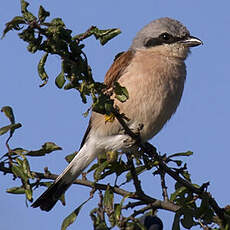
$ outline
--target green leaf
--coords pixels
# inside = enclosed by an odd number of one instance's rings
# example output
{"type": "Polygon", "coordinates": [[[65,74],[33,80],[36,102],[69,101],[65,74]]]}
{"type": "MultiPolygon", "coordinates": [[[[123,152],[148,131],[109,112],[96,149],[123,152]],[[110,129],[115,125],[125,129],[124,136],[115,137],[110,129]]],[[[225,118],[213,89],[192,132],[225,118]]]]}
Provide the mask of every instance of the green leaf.
{"type": "Polygon", "coordinates": [[[121,212],[122,208],[121,204],[116,204],[118,203],[114,204],[114,214],[116,222],[119,222],[120,220],[121,212]]]}
{"type": "Polygon", "coordinates": [[[107,115],[111,116],[111,114],[113,110],[113,103],[109,102],[108,102],[104,104],[105,112],[107,115]]]}
{"type": "Polygon", "coordinates": [[[41,186],[44,186],[48,188],[50,186],[53,184],[53,180],[52,182],[39,182],[40,187],[41,186]]]}
{"type": "Polygon", "coordinates": [[[99,165],[95,171],[94,172],[94,178],[97,182],[101,177],[102,173],[109,164],[109,162],[107,161],[102,162],[104,163],[99,164],[99,165]]]}
{"type": "Polygon", "coordinates": [[[2,111],[9,120],[10,120],[11,124],[14,124],[15,122],[15,118],[13,113],[13,109],[9,106],[5,106],[1,108],[1,113],[2,111]]]}
{"type": "Polygon", "coordinates": [[[29,3],[23,0],[21,0],[21,11],[22,13],[27,12],[27,8],[29,5],[29,3]]]}
{"type": "Polygon", "coordinates": [[[38,49],[38,45],[34,43],[34,40],[32,43],[31,41],[27,47],[27,50],[32,53],[35,53],[38,49]]]}
{"type": "Polygon", "coordinates": [[[20,33],[18,33],[18,35],[20,38],[21,39],[24,41],[29,43],[29,46],[31,42],[34,46],[34,43],[36,43],[35,33],[33,29],[29,27],[25,29],[20,33]]]}
{"type": "Polygon", "coordinates": [[[27,7],[29,6],[29,3],[23,0],[21,0],[21,11],[26,21],[29,23],[35,22],[37,19],[32,13],[28,11],[27,7]]]}
{"type": "Polygon", "coordinates": [[[32,191],[31,186],[27,184],[25,192],[26,196],[26,198],[30,201],[32,201],[33,200],[32,195],[32,191]]]}
{"type": "Polygon", "coordinates": [[[16,194],[25,194],[25,189],[22,187],[13,187],[6,190],[7,193],[16,194]]]}
{"type": "Polygon", "coordinates": [[[114,207],[114,211],[115,219],[117,222],[120,221],[121,213],[124,201],[130,196],[128,195],[127,195],[123,197],[120,203],[121,204],[115,204],[114,207]]]}
{"type": "Polygon", "coordinates": [[[99,208],[94,208],[92,211],[91,209],[90,216],[93,222],[93,229],[96,230],[106,230],[111,229],[107,227],[105,220],[101,219],[104,218],[98,213],[100,212],[99,208]]]}
{"type": "Polygon", "coordinates": [[[35,157],[34,156],[38,157],[46,155],[46,152],[42,149],[38,150],[30,151],[25,155],[31,156],[35,157]]]}
{"type": "MultiPolygon", "coordinates": [[[[117,161],[119,153],[116,151],[108,151],[106,152],[106,156],[107,162],[108,160],[111,164],[112,162],[112,166],[116,166],[117,161]]],[[[116,171],[115,169],[114,171],[116,171]]]]}
{"type": "Polygon", "coordinates": [[[208,199],[207,198],[203,198],[200,206],[196,211],[196,219],[198,219],[202,217],[203,222],[206,224],[211,224],[213,220],[214,216],[214,213],[208,202],[208,199]]]}
{"type": "Polygon", "coordinates": [[[88,116],[91,109],[90,107],[88,110],[87,108],[87,111],[83,113],[83,116],[86,117],[88,116]]]}
{"type": "Polygon", "coordinates": [[[87,174],[97,168],[99,164],[97,163],[95,164],[94,164],[87,170],[87,174]]]}
{"type": "Polygon", "coordinates": [[[25,174],[30,178],[34,178],[31,173],[30,166],[28,160],[24,157],[23,161],[22,162],[22,166],[25,174]]]}
{"type": "Polygon", "coordinates": [[[136,224],[136,227],[137,225],[139,229],[142,230],[146,230],[145,226],[138,221],[134,224],[136,224]]]}
{"type": "Polygon", "coordinates": [[[27,181],[28,179],[27,175],[24,173],[23,168],[18,166],[14,164],[13,163],[12,169],[11,169],[14,175],[17,177],[21,178],[23,181],[27,181]]]}
{"type": "Polygon", "coordinates": [[[210,208],[208,202],[209,201],[205,198],[203,198],[201,202],[201,203],[200,207],[196,210],[196,216],[197,214],[196,218],[198,218],[206,212],[206,210],[210,208]]]}
{"type": "Polygon", "coordinates": [[[193,152],[192,151],[188,151],[186,152],[176,153],[169,156],[167,157],[170,158],[180,156],[189,156],[193,155],[193,152]]]}
{"type": "Polygon", "coordinates": [[[208,208],[204,214],[204,216],[202,216],[202,218],[204,222],[204,224],[209,224],[213,223],[213,218],[215,218],[215,215],[211,208],[209,208],[209,210],[208,208]]]}
{"type": "Polygon", "coordinates": [[[25,22],[24,18],[20,16],[17,16],[15,17],[10,21],[5,24],[5,28],[2,35],[1,39],[4,38],[4,37],[9,31],[14,29],[15,30],[19,30],[21,29],[20,25],[23,24],[25,24],[25,22]]]}
{"type": "Polygon", "coordinates": [[[42,147],[46,152],[50,152],[58,150],[62,150],[63,149],[55,144],[56,143],[50,142],[46,142],[42,147]]]}
{"type": "MultiPolygon", "coordinates": [[[[117,176],[121,175],[124,172],[128,170],[128,168],[126,164],[122,161],[116,162],[118,161],[112,161],[112,162],[108,159],[106,159],[107,165],[105,168],[107,170],[103,170],[103,171],[100,175],[100,179],[103,179],[108,176],[114,173],[116,173],[117,176]]],[[[94,167],[98,168],[97,167],[96,165],[93,165],[90,169],[89,171],[91,171],[95,168],[94,167]]],[[[102,163],[98,164],[98,165],[102,165],[100,164],[102,163]]]]}
{"type": "Polygon", "coordinates": [[[16,128],[17,129],[21,127],[22,125],[19,123],[15,124],[10,124],[12,125],[5,126],[1,128],[0,129],[0,135],[2,135],[8,132],[9,131],[11,131],[12,134],[16,128]]]}
{"type": "Polygon", "coordinates": [[[181,224],[182,224],[184,228],[189,229],[190,229],[195,225],[197,224],[193,221],[193,213],[188,209],[183,209],[183,212],[184,216],[181,220],[181,224]]]}
{"type": "MultiPolygon", "coordinates": [[[[142,166],[136,167],[136,171],[137,175],[138,175],[145,171],[146,170],[146,166],[144,165],[142,166]]],[[[130,170],[126,175],[126,183],[133,179],[130,170]]]]}
{"type": "Polygon", "coordinates": [[[230,215],[230,205],[226,205],[224,208],[225,213],[228,215],[230,215]]]}
{"type": "Polygon", "coordinates": [[[28,150],[21,148],[16,148],[11,150],[12,152],[11,156],[12,155],[21,155],[19,156],[23,155],[26,155],[28,151],[28,150]]]}
{"type": "Polygon", "coordinates": [[[113,210],[114,204],[114,194],[110,187],[110,185],[107,185],[107,188],[104,194],[103,201],[103,205],[104,209],[107,214],[108,215],[111,226],[114,227],[116,222],[115,217],[113,214],[114,214],[114,208],[113,210]]]}
{"type": "Polygon", "coordinates": [[[179,187],[178,190],[177,188],[175,192],[171,194],[170,199],[170,201],[174,201],[177,197],[178,195],[179,197],[182,193],[183,195],[186,190],[187,192],[187,188],[183,186],[179,187]]]}
{"type": "Polygon", "coordinates": [[[65,27],[65,25],[61,18],[54,18],[51,22],[50,24],[53,26],[58,26],[65,27]]]}
{"type": "Polygon", "coordinates": [[[55,83],[58,88],[62,88],[64,85],[66,81],[65,76],[63,71],[56,77],[55,82],[55,83]]]}
{"type": "Polygon", "coordinates": [[[173,226],[172,225],[172,230],[180,230],[180,217],[181,215],[177,212],[174,217],[173,226]]]}
{"type": "Polygon", "coordinates": [[[32,151],[27,152],[26,155],[31,156],[44,156],[44,155],[52,152],[54,151],[61,150],[63,149],[55,144],[56,143],[50,142],[46,142],[42,147],[42,148],[38,150],[32,151]]]}
{"type": "Polygon", "coordinates": [[[100,30],[96,27],[92,27],[91,32],[95,37],[95,38],[100,40],[101,45],[104,45],[105,44],[110,40],[121,33],[120,29],[116,28],[104,30],[100,30]]]}
{"type": "Polygon", "coordinates": [[[62,223],[61,230],[66,230],[68,226],[70,226],[76,219],[80,211],[83,206],[84,205],[88,202],[90,198],[89,199],[85,201],[78,207],[68,216],[66,217],[62,223]]]}
{"type": "Polygon", "coordinates": [[[112,100],[105,95],[101,94],[96,98],[95,99],[95,100],[92,107],[93,109],[93,111],[103,114],[111,115],[110,114],[112,110],[113,112],[113,106],[114,100],[112,100]]]}
{"type": "Polygon", "coordinates": [[[182,164],[182,161],[180,160],[171,160],[176,163],[179,168],[182,164]]]}
{"type": "Polygon", "coordinates": [[[103,33],[99,38],[101,45],[105,45],[108,41],[112,39],[121,33],[121,30],[117,28],[113,29],[103,31],[103,33]]]}
{"type": "Polygon", "coordinates": [[[22,167],[23,165],[23,160],[19,159],[21,158],[17,158],[15,159],[20,168],[24,168],[22,167]]]}
{"type": "Polygon", "coordinates": [[[73,84],[71,82],[69,83],[68,83],[64,86],[64,90],[68,90],[74,88],[73,84]]]}
{"type": "Polygon", "coordinates": [[[115,98],[116,98],[121,102],[126,102],[124,101],[128,100],[129,96],[128,92],[126,88],[121,86],[118,82],[114,82],[114,88],[115,98]]]}
{"type": "Polygon", "coordinates": [[[103,30],[98,29],[96,26],[92,26],[88,31],[82,34],[79,34],[73,37],[72,39],[75,40],[82,40],[87,38],[91,36],[92,35],[94,35],[97,40],[98,38],[101,44],[102,45],[106,44],[106,43],[113,38],[121,33],[120,29],[116,28],[111,29],[103,30]]]}
{"type": "Polygon", "coordinates": [[[183,170],[185,171],[181,172],[182,175],[186,180],[191,181],[190,175],[188,171],[187,170],[183,170]]]}
{"type": "Polygon", "coordinates": [[[65,159],[69,164],[77,154],[77,152],[73,152],[75,153],[70,154],[66,156],[65,155],[65,159]]]}
{"type": "Polygon", "coordinates": [[[142,230],[138,228],[140,227],[137,227],[137,224],[133,222],[127,222],[126,225],[125,230],[138,230],[142,230]]]}
{"type": "Polygon", "coordinates": [[[43,8],[43,6],[40,6],[39,10],[38,15],[39,20],[41,23],[45,21],[46,18],[50,16],[50,13],[43,8]]]}
{"type": "Polygon", "coordinates": [[[103,201],[103,205],[105,210],[108,215],[110,215],[112,213],[113,209],[114,198],[114,194],[109,185],[108,185],[104,195],[103,201]]]}
{"type": "Polygon", "coordinates": [[[59,199],[63,206],[67,205],[66,204],[65,198],[65,194],[62,194],[60,198],[59,199]]]}
{"type": "Polygon", "coordinates": [[[46,84],[48,80],[48,76],[45,70],[45,66],[44,68],[48,55],[48,53],[47,54],[46,52],[40,60],[38,66],[38,73],[40,77],[43,82],[42,86],[41,84],[40,87],[44,86],[44,84],[46,84]]]}

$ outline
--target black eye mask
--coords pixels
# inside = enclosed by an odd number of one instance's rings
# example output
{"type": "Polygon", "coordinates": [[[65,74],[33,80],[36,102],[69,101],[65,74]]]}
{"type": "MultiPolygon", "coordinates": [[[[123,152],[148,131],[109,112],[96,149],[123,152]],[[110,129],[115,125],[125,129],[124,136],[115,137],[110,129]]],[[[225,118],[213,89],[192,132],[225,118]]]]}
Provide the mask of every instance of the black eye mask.
{"type": "Polygon", "coordinates": [[[152,38],[147,38],[144,44],[146,48],[147,47],[151,47],[164,44],[171,44],[185,39],[186,37],[187,36],[181,37],[174,37],[174,36],[170,34],[165,32],[158,36],[160,37],[152,38]]]}

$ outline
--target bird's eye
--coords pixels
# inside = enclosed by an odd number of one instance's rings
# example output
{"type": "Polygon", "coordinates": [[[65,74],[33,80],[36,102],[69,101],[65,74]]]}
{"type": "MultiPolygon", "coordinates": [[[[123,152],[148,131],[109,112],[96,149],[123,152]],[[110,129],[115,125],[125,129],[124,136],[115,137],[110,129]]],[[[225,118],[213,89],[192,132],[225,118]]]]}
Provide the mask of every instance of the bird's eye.
{"type": "Polygon", "coordinates": [[[171,34],[164,32],[166,33],[162,33],[159,37],[163,42],[168,43],[172,43],[174,40],[173,36],[171,34]]]}

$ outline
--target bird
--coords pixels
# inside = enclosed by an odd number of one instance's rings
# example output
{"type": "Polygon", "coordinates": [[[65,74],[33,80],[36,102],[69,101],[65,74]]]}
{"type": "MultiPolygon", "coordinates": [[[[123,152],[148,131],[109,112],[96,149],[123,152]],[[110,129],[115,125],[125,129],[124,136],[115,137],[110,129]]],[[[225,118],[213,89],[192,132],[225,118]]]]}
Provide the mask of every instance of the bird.
{"type": "MultiPolygon", "coordinates": [[[[203,44],[199,38],[192,36],[187,28],[179,21],[168,17],[164,17],[152,21],[141,29],[134,38],[129,49],[116,58],[111,66],[105,76],[104,83],[109,90],[117,82],[128,90],[129,99],[123,103],[115,99],[115,105],[119,107],[119,111],[128,118],[127,125],[131,130],[137,130],[140,124],[144,126],[139,131],[140,140],[144,143],[156,135],[175,112],[181,100],[182,95],[186,78],[186,69],[185,60],[190,52],[190,48],[203,44]]],[[[59,199],[71,185],[73,182],[96,157],[102,152],[129,149],[131,146],[130,136],[124,132],[123,128],[116,119],[112,122],[105,122],[105,116],[99,113],[92,112],[88,127],[85,134],[79,151],[75,157],[53,183],[31,206],[35,208],[38,207],[45,211],[50,211],[59,199]]]]}

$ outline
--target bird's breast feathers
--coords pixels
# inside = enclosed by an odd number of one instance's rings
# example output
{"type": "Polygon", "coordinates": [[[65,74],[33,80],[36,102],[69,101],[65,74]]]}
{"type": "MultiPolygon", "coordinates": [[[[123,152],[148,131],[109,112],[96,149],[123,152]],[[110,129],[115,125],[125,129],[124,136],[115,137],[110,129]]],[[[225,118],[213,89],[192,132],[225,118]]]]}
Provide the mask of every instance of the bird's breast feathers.
{"type": "Polygon", "coordinates": [[[120,84],[126,87],[129,93],[129,99],[124,103],[117,102],[118,105],[122,113],[125,113],[128,118],[132,121],[137,121],[144,124],[144,127],[141,134],[142,135],[142,139],[147,140],[151,138],[159,132],[160,130],[175,112],[178,105],[181,99],[186,75],[186,70],[184,62],[179,59],[164,56],[151,53],[147,53],[142,52],[134,56],[131,62],[122,75],[119,80],[120,84]]]}

